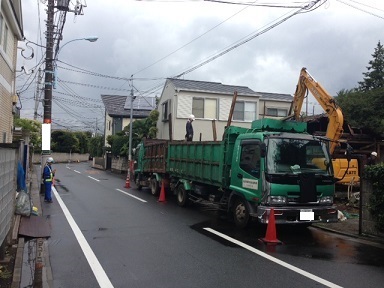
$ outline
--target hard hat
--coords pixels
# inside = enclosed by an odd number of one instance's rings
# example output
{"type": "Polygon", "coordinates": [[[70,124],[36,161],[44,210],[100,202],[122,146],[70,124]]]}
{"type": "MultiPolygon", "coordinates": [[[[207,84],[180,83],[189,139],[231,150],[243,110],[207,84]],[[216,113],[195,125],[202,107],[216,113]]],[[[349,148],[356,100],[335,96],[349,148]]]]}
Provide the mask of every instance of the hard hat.
{"type": "Polygon", "coordinates": [[[377,157],[377,152],[372,152],[371,155],[372,155],[376,157],[377,157]]]}
{"type": "Polygon", "coordinates": [[[189,117],[189,119],[194,121],[195,119],[195,117],[192,113],[189,117]]]}
{"type": "Polygon", "coordinates": [[[54,163],[54,159],[52,157],[48,157],[46,161],[48,163],[54,163]]]}

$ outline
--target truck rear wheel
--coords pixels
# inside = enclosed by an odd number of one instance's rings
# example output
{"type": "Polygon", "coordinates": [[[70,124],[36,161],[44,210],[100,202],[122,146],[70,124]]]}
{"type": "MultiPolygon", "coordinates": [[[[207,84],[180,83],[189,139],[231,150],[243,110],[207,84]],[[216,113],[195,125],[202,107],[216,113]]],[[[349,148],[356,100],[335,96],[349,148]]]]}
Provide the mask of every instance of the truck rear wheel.
{"type": "Polygon", "coordinates": [[[236,200],[234,205],[233,208],[233,215],[234,221],[236,226],[240,228],[245,228],[249,223],[249,219],[250,217],[248,208],[245,202],[246,201],[240,198],[236,200]]]}
{"type": "Polygon", "coordinates": [[[151,178],[150,182],[151,194],[154,196],[158,196],[160,191],[160,189],[159,182],[155,179],[157,178],[151,178]]]}
{"type": "Polygon", "coordinates": [[[133,180],[135,180],[135,184],[138,190],[142,190],[142,187],[144,186],[140,185],[140,175],[135,175],[135,179],[133,180]]]}
{"type": "Polygon", "coordinates": [[[182,207],[186,206],[188,203],[188,192],[185,190],[184,185],[179,185],[177,188],[177,204],[182,207]]]}

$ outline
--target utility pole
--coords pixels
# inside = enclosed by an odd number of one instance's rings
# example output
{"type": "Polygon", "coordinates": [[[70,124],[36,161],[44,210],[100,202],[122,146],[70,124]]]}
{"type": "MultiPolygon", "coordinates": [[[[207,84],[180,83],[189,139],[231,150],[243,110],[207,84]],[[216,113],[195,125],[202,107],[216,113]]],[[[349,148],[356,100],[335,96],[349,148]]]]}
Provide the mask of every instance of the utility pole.
{"type": "Polygon", "coordinates": [[[129,139],[128,158],[128,169],[126,181],[125,188],[130,188],[130,182],[131,174],[133,169],[132,152],[132,136],[133,116],[133,102],[135,98],[134,96],[133,87],[133,75],[131,75],[131,84],[132,86],[130,96],[130,120],[129,139]]]}
{"type": "MultiPolygon", "coordinates": [[[[47,9],[47,19],[46,24],[47,28],[46,35],[46,48],[45,69],[44,98],[43,105],[44,111],[42,129],[42,146],[41,169],[41,174],[42,176],[45,163],[51,152],[51,127],[52,97],[53,73],[53,65],[54,27],[54,0],[48,0],[47,9]]],[[[44,183],[41,183],[40,188],[40,193],[44,193],[43,192],[44,183]]]]}
{"type": "Polygon", "coordinates": [[[36,86],[35,99],[34,98],[35,102],[34,115],[34,120],[37,120],[37,116],[38,108],[41,96],[40,97],[40,92],[41,88],[40,87],[41,81],[42,75],[41,77],[41,72],[42,72],[40,68],[38,70],[37,82],[36,86]]]}
{"type": "Polygon", "coordinates": [[[51,124],[52,106],[52,96],[53,74],[53,56],[54,36],[53,38],[54,32],[54,0],[48,0],[47,18],[46,45],[46,54],[45,77],[45,91],[43,107],[44,107],[44,113],[43,124],[51,124]]]}

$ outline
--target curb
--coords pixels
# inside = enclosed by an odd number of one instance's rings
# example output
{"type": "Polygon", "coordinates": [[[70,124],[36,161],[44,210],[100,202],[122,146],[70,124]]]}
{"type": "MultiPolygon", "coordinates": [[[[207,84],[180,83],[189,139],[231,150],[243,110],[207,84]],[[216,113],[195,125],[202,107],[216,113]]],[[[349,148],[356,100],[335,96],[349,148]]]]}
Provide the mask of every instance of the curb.
{"type": "MultiPolygon", "coordinates": [[[[12,243],[17,243],[17,248],[13,273],[12,285],[11,288],[19,288],[22,283],[32,281],[31,286],[36,288],[49,287],[53,287],[53,279],[49,256],[48,242],[46,238],[34,238],[26,242],[24,237],[17,237],[21,219],[21,215],[17,215],[15,219],[12,235],[12,243]],[[35,257],[33,265],[27,265],[30,260],[31,259],[24,259],[25,249],[25,245],[29,243],[31,245],[28,249],[35,251],[35,257]],[[23,270],[27,266],[31,274],[23,276],[23,270]]],[[[32,202],[39,210],[39,215],[43,214],[41,202],[41,196],[38,187],[38,182],[36,172],[32,171],[29,185],[29,189],[32,202]]],[[[32,214],[30,217],[34,217],[32,214]]]]}
{"type": "Polygon", "coordinates": [[[370,236],[363,235],[359,235],[348,233],[333,229],[321,226],[317,226],[316,224],[311,226],[314,227],[314,228],[340,235],[349,237],[361,240],[365,242],[367,244],[384,249],[384,240],[370,236]]]}

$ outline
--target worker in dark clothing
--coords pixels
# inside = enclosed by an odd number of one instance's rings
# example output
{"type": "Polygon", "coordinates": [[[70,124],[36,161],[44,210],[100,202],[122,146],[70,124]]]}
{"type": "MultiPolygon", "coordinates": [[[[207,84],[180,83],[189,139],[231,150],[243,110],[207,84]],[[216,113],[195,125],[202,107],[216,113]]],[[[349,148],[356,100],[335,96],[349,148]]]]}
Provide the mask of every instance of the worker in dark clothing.
{"type": "Polygon", "coordinates": [[[367,159],[367,165],[376,165],[377,163],[376,164],[377,160],[377,152],[373,151],[375,152],[372,152],[370,156],[367,159]]]}
{"type": "Polygon", "coordinates": [[[185,137],[186,141],[192,141],[193,137],[193,132],[194,134],[193,129],[192,123],[195,119],[195,116],[192,114],[191,114],[188,119],[187,123],[186,124],[186,133],[185,137]]]}
{"type": "Polygon", "coordinates": [[[52,203],[52,194],[51,196],[53,178],[55,175],[56,169],[52,170],[51,164],[55,162],[54,161],[52,157],[48,157],[46,161],[46,164],[43,171],[43,180],[45,188],[45,194],[44,201],[50,203],[52,203]]]}

